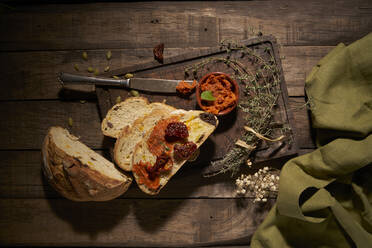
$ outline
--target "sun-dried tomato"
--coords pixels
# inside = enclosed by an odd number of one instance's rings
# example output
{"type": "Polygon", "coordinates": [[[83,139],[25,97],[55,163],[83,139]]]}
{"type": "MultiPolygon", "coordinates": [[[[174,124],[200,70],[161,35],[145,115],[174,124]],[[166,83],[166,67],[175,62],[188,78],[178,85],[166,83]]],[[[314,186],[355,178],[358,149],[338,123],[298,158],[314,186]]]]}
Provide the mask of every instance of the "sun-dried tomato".
{"type": "Polygon", "coordinates": [[[164,44],[162,43],[154,47],[153,52],[155,60],[156,60],[160,63],[163,63],[163,58],[164,44]]]}
{"type": "Polygon", "coordinates": [[[192,84],[190,84],[184,81],[179,82],[179,83],[176,87],[177,93],[178,91],[181,95],[186,96],[190,95],[194,90],[195,89],[197,84],[196,80],[194,80],[192,84]]]}
{"type": "Polygon", "coordinates": [[[157,177],[160,173],[160,171],[168,162],[170,158],[168,155],[164,154],[158,156],[154,165],[152,166],[148,166],[146,169],[149,174],[149,179],[152,180],[157,177]]]}
{"type": "Polygon", "coordinates": [[[172,122],[168,124],[166,129],[165,132],[165,137],[167,141],[175,141],[187,138],[189,135],[187,127],[184,123],[180,122],[172,122]]]}
{"type": "Polygon", "coordinates": [[[196,150],[197,149],[197,145],[195,143],[191,142],[185,142],[187,143],[180,144],[176,144],[174,147],[174,155],[176,159],[188,159],[196,150]]]}

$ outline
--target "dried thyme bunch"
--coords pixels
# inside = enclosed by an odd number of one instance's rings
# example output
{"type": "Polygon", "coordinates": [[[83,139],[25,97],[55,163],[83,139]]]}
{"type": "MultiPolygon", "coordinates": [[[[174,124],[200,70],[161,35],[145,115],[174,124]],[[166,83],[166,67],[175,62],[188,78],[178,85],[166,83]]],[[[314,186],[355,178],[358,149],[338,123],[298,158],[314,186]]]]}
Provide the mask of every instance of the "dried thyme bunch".
{"type": "Polygon", "coordinates": [[[250,48],[232,41],[222,41],[220,50],[224,50],[228,53],[223,57],[212,57],[204,60],[185,69],[186,76],[191,74],[196,78],[199,71],[207,69],[209,64],[216,63],[224,64],[228,69],[233,71],[232,77],[240,83],[246,98],[242,100],[238,106],[245,114],[245,125],[256,132],[246,131],[237,144],[220,160],[211,163],[218,171],[207,176],[212,176],[229,171],[231,171],[233,177],[239,170],[241,165],[245,163],[250,156],[253,150],[260,143],[260,138],[254,133],[258,133],[264,136],[269,136],[273,134],[272,118],[273,116],[273,109],[276,105],[277,100],[280,94],[280,72],[274,58],[273,53],[269,47],[265,47],[263,54],[259,54],[256,50],[250,48]],[[243,59],[248,60],[251,66],[246,66],[239,62],[243,59]]]}

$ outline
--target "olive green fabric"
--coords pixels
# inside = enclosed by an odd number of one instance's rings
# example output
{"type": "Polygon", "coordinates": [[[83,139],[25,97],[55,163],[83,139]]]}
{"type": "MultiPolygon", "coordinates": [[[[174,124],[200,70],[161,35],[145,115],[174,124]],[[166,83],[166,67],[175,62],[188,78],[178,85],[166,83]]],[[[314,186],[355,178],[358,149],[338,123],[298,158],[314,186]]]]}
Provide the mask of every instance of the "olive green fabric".
{"type": "Polygon", "coordinates": [[[272,248],[289,247],[372,247],[372,105],[372,33],[348,46],[340,44],[335,48],[315,66],[306,81],[305,88],[310,103],[312,124],[316,131],[317,150],[290,160],[286,163],[281,172],[277,202],[271,210],[252,238],[251,247],[256,248],[268,247],[272,248]]]}

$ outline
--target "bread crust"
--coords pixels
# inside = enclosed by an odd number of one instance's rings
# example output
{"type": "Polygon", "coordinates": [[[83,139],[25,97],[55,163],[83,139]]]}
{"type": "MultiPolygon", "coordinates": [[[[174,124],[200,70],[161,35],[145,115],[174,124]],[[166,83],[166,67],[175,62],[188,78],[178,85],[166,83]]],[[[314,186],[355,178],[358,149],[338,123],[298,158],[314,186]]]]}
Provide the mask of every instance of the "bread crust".
{"type": "Polygon", "coordinates": [[[67,198],[74,201],[105,201],[113,199],[124,193],[129,187],[132,181],[132,179],[123,174],[123,181],[117,180],[104,175],[97,171],[90,168],[89,165],[84,164],[76,157],[71,156],[61,149],[54,143],[50,130],[56,127],[51,127],[48,131],[43,143],[42,149],[43,165],[42,167],[44,174],[53,188],[62,195],[67,198]]]}
{"type": "MultiPolygon", "coordinates": [[[[173,163],[172,168],[170,172],[165,174],[160,174],[160,186],[155,191],[150,189],[144,184],[140,184],[138,175],[133,171],[133,175],[140,189],[145,193],[150,195],[154,195],[158,194],[163,187],[167,184],[170,179],[188,160],[180,160],[176,161],[172,156],[173,163]]],[[[134,154],[132,158],[132,165],[139,159],[135,157],[139,156],[145,153],[149,154],[147,144],[147,140],[152,132],[153,128],[151,128],[146,135],[145,138],[136,145],[134,150],[134,154]],[[144,152],[145,150],[146,148],[146,152],[144,152]]],[[[196,144],[198,149],[202,145],[213,132],[218,125],[218,118],[213,115],[216,121],[215,125],[202,121],[203,125],[209,126],[209,131],[200,135],[200,138],[196,144]]],[[[207,113],[203,111],[191,111],[197,113],[199,118],[200,114],[207,113]]],[[[180,116],[183,114],[179,114],[180,116]]]]}

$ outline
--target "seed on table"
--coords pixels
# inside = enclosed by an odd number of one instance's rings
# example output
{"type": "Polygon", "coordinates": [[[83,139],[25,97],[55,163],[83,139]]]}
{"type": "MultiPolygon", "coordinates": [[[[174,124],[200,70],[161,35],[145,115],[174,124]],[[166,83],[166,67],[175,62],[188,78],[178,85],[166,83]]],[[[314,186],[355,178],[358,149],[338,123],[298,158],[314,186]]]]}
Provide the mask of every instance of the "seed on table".
{"type": "Polygon", "coordinates": [[[106,72],[110,70],[110,67],[108,66],[104,68],[104,72],[106,72]]]}
{"type": "Polygon", "coordinates": [[[119,77],[114,75],[115,76],[111,76],[115,79],[121,79],[119,77]]]}
{"type": "Polygon", "coordinates": [[[127,73],[127,75],[126,73],[124,77],[127,79],[132,78],[133,78],[133,74],[129,73],[127,73]]]}
{"type": "Polygon", "coordinates": [[[77,71],[79,71],[79,67],[78,64],[74,64],[74,69],[77,71]]]}
{"type": "Polygon", "coordinates": [[[83,52],[82,54],[82,58],[85,60],[89,59],[88,58],[87,52],[83,52]]]}
{"type": "Polygon", "coordinates": [[[70,116],[68,119],[68,124],[71,128],[73,125],[73,120],[70,116]]]}
{"type": "Polygon", "coordinates": [[[130,93],[133,97],[138,97],[139,96],[139,92],[135,90],[131,90],[130,93]]]}
{"type": "Polygon", "coordinates": [[[92,67],[88,67],[87,70],[90,74],[91,73],[94,71],[92,67]]]}
{"type": "Polygon", "coordinates": [[[111,50],[110,52],[109,50],[106,54],[107,61],[108,60],[110,60],[112,56],[111,50]]]}
{"type": "Polygon", "coordinates": [[[99,70],[97,69],[94,70],[94,75],[97,76],[99,74],[99,70]]]}
{"type": "Polygon", "coordinates": [[[116,99],[116,103],[120,103],[122,100],[120,94],[116,99]]]}

